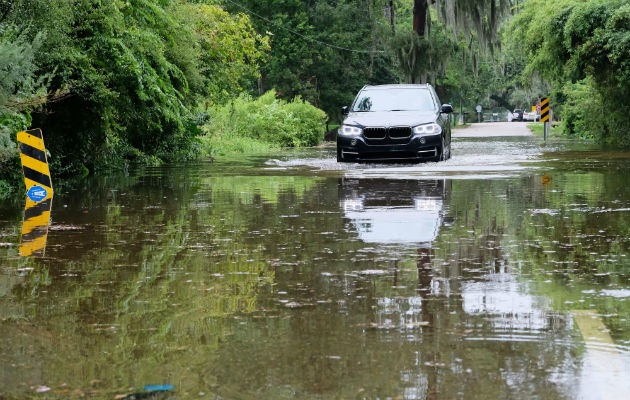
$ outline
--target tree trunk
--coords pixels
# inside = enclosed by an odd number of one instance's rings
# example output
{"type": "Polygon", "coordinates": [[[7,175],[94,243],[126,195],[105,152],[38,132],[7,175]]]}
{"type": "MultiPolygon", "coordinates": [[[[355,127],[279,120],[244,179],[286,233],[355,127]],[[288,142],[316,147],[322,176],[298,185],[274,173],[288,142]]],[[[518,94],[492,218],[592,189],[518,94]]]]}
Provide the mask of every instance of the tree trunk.
{"type": "Polygon", "coordinates": [[[262,74],[258,79],[257,84],[259,95],[260,96],[262,96],[264,94],[264,90],[263,79],[262,74]]]}
{"type": "Polygon", "coordinates": [[[424,36],[427,18],[428,10],[428,0],[414,0],[413,17],[413,28],[416,33],[420,36],[424,36]]]}
{"type": "Polygon", "coordinates": [[[393,0],[391,0],[389,1],[390,21],[392,32],[394,35],[395,33],[395,12],[393,0]]]}

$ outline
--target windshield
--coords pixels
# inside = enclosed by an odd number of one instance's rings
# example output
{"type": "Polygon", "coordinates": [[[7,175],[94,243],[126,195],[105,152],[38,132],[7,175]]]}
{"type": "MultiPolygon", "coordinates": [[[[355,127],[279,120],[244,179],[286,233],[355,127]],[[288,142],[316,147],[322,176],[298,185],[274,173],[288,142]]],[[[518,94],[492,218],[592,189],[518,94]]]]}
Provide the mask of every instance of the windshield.
{"type": "Polygon", "coordinates": [[[360,112],[395,111],[432,111],[436,109],[431,94],[428,89],[414,88],[394,88],[392,89],[368,89],[361,91],[353,107],[352,111],[360,112]]]}

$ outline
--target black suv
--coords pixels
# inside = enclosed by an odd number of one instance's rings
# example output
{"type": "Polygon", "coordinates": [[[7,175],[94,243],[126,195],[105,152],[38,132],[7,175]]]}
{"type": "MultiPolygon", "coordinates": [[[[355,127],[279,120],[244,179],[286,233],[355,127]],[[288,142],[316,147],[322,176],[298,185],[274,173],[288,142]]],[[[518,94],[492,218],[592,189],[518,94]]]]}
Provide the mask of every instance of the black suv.
{"type": "Polygon", "coordinates": [[[391,160],[434,161],[447,160],[451,155],[451,129],[447,113],[453,112],[452,106],[448,104],[440,105],[438,97],[432,86],[428,84],[396,84],[392,85],[366,86],[358,93],[349,111],[347,107],[341,109],[346,117],[338,131],[337,140],[337,161],[343,162],[354,161],[387,161],[391,160]]]}

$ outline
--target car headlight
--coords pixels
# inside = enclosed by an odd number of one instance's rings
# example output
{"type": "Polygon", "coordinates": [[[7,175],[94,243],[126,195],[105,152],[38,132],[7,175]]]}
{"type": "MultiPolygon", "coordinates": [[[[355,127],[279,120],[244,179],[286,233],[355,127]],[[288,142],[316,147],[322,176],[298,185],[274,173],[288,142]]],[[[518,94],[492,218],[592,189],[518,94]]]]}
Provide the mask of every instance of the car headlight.
{"type": "Polygon", "coordinates": [[[429,123],[431,124],[426,124],[417,126],[413,128],[413,132],[416,134],[429,135],[436,135],[441,133],[442,131],[441,126],[435,123],[429,123]]]}
{"type": "Polygon", "coordinates": [[[364,130],[355,126],[346,125],[342,125],[338,130],[338,134],[342,136],[358,136],[362,134],[363,131],[364,130]]]}

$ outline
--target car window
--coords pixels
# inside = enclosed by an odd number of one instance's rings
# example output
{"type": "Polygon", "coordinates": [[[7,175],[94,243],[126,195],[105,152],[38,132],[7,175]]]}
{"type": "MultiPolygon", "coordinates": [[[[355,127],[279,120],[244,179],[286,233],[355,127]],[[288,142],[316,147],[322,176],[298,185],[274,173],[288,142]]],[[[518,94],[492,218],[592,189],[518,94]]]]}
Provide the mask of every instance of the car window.
{"type": "Polygon", "coordinates": [[[352,111],[360,112],[393,111],[435,111],[435,104],[430,92],[426,89],[410,88],[393,88],[391,89],[378,89],[372,90],[368,89],[361,91],[354,104],[352,111]]]}

